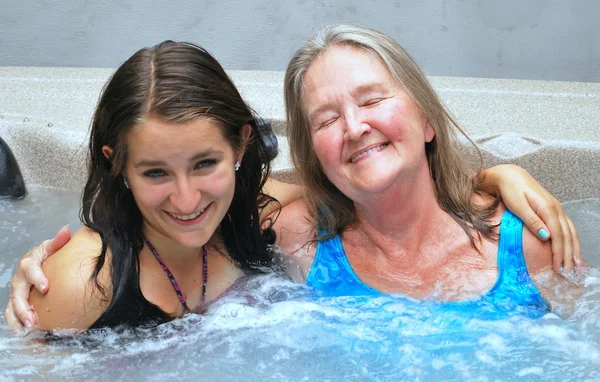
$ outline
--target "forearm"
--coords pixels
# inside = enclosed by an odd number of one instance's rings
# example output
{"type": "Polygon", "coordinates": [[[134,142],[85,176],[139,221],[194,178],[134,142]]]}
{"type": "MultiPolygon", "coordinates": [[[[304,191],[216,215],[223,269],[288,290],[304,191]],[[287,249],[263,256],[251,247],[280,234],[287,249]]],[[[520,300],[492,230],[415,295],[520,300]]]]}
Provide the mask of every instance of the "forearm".
{"type": "Polygon", "coordinates": [[[514,165],[498,165],[487,169],[483,169],[478,172],[477,176],[480,188],[487,193],[492,194],[490,195],[498,196],[502,183],[503,177],[502,173],[510,168],[513,171],[519,170],[526,171],[514,165]]]}
{"type": "Polygon", "coordinates": [[[287,205],[291,203],[296,200],[304,198],[304,192],[303,187],[299,186],[299,185],[278,181],[270,177],[265,184],[263,188],[263,192],[277,199],[280,203],[282,207],[287,205]]]}
{"type": "Polygon", "coordinates": [[[302,187],[298,185],[282,182],[269,178],[263,188],[263,193],[264,193],[276,199],[280,203],[269,203],[261,210],[261,223],[268,217],[280,209],[288,205],[297,200],[304,198],[304,191],[302,187]]]}

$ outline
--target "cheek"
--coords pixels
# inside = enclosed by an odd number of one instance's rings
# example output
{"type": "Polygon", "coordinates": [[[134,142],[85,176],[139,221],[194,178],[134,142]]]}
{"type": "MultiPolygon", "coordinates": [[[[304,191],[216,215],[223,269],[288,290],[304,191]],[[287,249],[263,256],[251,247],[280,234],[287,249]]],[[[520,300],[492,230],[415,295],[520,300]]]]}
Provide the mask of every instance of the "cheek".
{"type": "Polygon", "coordinates": [[[132,193],[137,204],[140,210],[156,207],[162,204],[168,196],[168,192],[165,192],[164,187],[156,186],[151,186],[146,184],[139,186],[134,192],[132,189],[132,193]]]}
{"type": "Polygon", "coordinates": [[[396,106],[397,107],[389,106],[375,109],[370,113],[369,118],[371,126],[375,127],[388,137],[389,139],[393,140],[402,136],[406,119],[404,108],[396,106]]]}
{"type": "Polygon", "coordinates": [[[213,174],[209,179],[199,179],[198,188],[202,191],[211,195],[216,198],[221,198],[228,202],[230,202],[233,196],[235,189],[235,172],[228,170],[223,170],[218,173],[213,174]]]}
{"type": "Polygon", "coordinates": [[[313,140],[313,145],[315,153],[320,163],[325,167],[333,162],[340,157],[342,148],[338,134],[331,129],[315,133],[312,138],[313,140]]]}

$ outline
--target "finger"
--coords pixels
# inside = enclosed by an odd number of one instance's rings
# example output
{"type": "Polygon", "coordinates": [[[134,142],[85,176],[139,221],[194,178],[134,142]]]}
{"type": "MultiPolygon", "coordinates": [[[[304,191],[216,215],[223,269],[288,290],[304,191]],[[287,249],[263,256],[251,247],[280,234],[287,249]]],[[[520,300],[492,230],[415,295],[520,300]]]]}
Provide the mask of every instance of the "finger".
{"type": "Polygon", "coordinates": [[[63,247],[71,238],[71,233],[68,227],[64,226],[58,231],[56,235],[52,240],[44,242],[43,247],[46,255],[43,260],[48,256],[53,254],[63,247]]]}
{"type": "Polygon", "coordinates": [[[574,262],[573,261],[573,249],[571,231],[568,223],[566,219],[566,215],[565,215],[559,219],[564,238],[563,255],[563,259],[564,271],[569,272],[573,269],[574,262]]]}
{"type": "Polygon", "coordinates": [[[522,204],[530,207],[528,208],[523,207],[523,216],[521,218],[529,230],[542,240],[546,241],[550,239],[553,231],[551,225],[557,225],[556,219],[558,216],[558,212],[552,203],[547,203],[545,199],[541,198],[538,194],[528,195],[530,194],[525,194],[526,203],[522,204]]]}
{"type": "Polygon", "coordinates": [[[556,272],[560,273],[564,259],[564,233],[559,222],[557,218],[554,223],[550,227],[550,229],[553,234],[551,244],[553,259],[552,257],[553,268],[556,272]]]}
{"type": "Polygon", "coordinates": [[[27,300],[29,296],[30,290],[30,285],[32,285],[39,291],[43,294],[47,293],[49,289],[49,281],[46,277],[42,269],[40,264],[36,262],[32,260],[27,266],[23,268],[23,273],[26,279],[29,284],[25,287],[19,286],[19,291],[15,290],[15,297],[21,297],[27,300]]]}
{"type": "Polygon", "coordinates": [[[16,317],[12,308],[12,299],[9,299],[9,300],[5,309],[4,314],[5,321],[7,325],[16,330],[22,330],[24,327],[18,320],[16,317]]]}
{"type": "MultiPolygon", "coordinates": [[[[548,238],[552,238],[551,243],[553,259],[552,260],[554,270],[559,273],[561,272],[561,266],[564,260],[565,233],[560,221],[560,213],[562,210],[562,206],[559,211],[560,204],[554,203],[549,204],[535,195],[526,195],[527,200],[537,215],[545,224],[548,230],[548,238]]],[[[541,238],[539,233],[537,236],[541,238]]]]}
{"type": "Polygon", "coordinates": [[[54,238],[49,240],[45,240],[40,246],[31,251],[26,255],[37,259],[40,264],[49,256],[50,256],[56,252],[60,249],[70,240],[71,236],[70,230],[67,226],[63,226],[57,233],[54,238]]]}
{"type": "Polygon", "coordinates": [[[23,331],[25,327],[23,323],[19,320],[15,314],[12,304],[12,299],[9,299],[7,306],[4,313],[4,316],[6,324],[16,331],[23,331]]]}
{"type": "MultiPolygon", "coordinates": [[[[551,243],[552,253],[552,257],[553,269],[560,274],[562,265],[564,260],[565,246],[565,233],[561,224],[560,219],[556,217],[556,213],[550,217],[542,216],[542,219],[546,219],[546,223],[549,229],[550,234],[552,238],[551,243]]],[[[547,213],[542,213],[543,216],[547,213]]]]}
{"type": "MultiPolygon", "coordinates": [[[[41,268],[41,264],[45,261],[47,257],[52,255],[64,246],[71,239],[71,233],[68,227],[64,225],[57,233],[53,239],[44,241],[40,246],[31,250],[21,262],[19,268],[23,273],[29,283],[34,285],[36,289],[43,294],[47,293],[49,286],[49,281],[46,277],[41,268]]],[[[26,297],[23,293],[19,295],[28,299],[29,290],[28,288],[26,297]]]]}
{"type": "Polygon", "coordinates": [[[574,262],[577,267],[581,267],[585,266],[585,262],[582,256],[579,236],[574,224],[571,219],[567,215],[566,219],[569,226],[572,238],[573,258],[574,262]]]}
{"type": "Polygon", "coordinates": [[[14,313],[21,324],[27,328],[31,328],[37,325],[37,317],[28,301],[25,299],[15,297],[12,299],[13,309],[14,313]]]}
{"type": "Polygon", "coordinates": [[[523,216],[521,219],[529,230],[540,239],[544,241],[549,240],[551,235],[549,230],[547,226],[541,218],[532,209],[528,209],[523,212],[523,216]]]}
{"type": "Polygon", "coordinates": [[[18,320],[20,326],[24,326],[30,328],[37,325],[37,317],[28,302],[31,289],[31,285],[28,281],[25,271],[29,265],[35,262],[32,258],[24,258],[19,263],[19,267],[16,274],[11,281],[11,290],[9,298],[10,306],[7,306],[7,313],[16,320],[18,320]]]}
{"type": "Polygon", "coordinates": [[[30,291],[32,285],[43,294],[47,293],[49,284],[49,280],[45,276],[41,267],[40,254],[36,253],[42,251],[38,248],[34,249],[32,254],[22,259],[19,263],[19,267],[17,273],[13,278],[13,296],[28,300],[30,291]]]}

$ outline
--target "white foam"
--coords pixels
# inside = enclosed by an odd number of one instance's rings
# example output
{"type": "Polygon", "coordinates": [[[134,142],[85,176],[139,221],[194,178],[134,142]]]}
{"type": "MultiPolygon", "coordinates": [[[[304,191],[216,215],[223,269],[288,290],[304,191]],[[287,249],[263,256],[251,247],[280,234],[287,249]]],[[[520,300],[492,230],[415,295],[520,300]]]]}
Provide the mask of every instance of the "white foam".
{"type": "MultiPolygon", "coordinates": [[[[351,297],[332,299],[317,299],[304,287],[272,274],[248,280],[245,292],[235,293],[214,304],[204,316],[190,315],[150,330],[94,332],[88,339],[72,336],[64,340],[43,343],[38,332],[23,338],[14,336],[4,327],[0,325],[0,379],[65,378],[84,380],[131,380],[202,379],[208,375],[219,380],[263,381],[268,379],[291,380],[398,380],[406,379],[435,380],[453,379],[506,380],[534,376],[544,380],[575,381],[598,378],[600,331],[600,273],[593,267],[586,276],[581,297],[576,301],[573,314],[563,319],[553,313],[536,320],[519,317],[492,321],[437,314],[418,305],[388,298],[359,299],[351,297]],[[247,294],[257,303],[248,304],[247,294]]],[[[8,232],[14,240],[34,240],[12,250],[11,258],[0,258],[0,282],[24,251],[43,238],[50,237],[64,222],[66,204],[47,208],[53,214],[61,214],[63,220],[47,231],[28,215],[46,210],[45,202],[35,194],[45,193],[61,203],[61,195],[52,195],[53,190],[34,189],[31,200],[10,205],[0,203],[1,221],[13,223],[0,225],[0,239],[8,232]],[[10,211],[28,211],[24,214],[10,211]]],[[[0,292],[5,300],[9,286],[0,286],[0,292]]],[[[592,236],[594,249],[598,247],[597,235],[592,236]]],[[[576,218],[589,218],[589,214],[581,212],[576,218]]],[[[67,194],[66,200],[70,202],[74,196],[67,194]]]]}
{"type": "Polygon", "coordinates": [[[518,371],[517,374],[520,378],[521,377],[529,375],[543,375],[544,372],[542,367],[528,367],[530,368],[525,368],[518,371]]]}

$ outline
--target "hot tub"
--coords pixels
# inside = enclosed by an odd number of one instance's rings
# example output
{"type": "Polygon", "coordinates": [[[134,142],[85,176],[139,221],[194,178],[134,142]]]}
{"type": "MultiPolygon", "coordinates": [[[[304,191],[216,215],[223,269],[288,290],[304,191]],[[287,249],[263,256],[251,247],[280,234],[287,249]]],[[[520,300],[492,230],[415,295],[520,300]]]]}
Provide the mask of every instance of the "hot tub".
{"type": "MultiPolygon", "coordinates": [[[[114,380],[210,379],[215,380],[346,380],[453,379],[500,380],[514,379],[567,380],[600,379],[600,274],[594,268],[584,282],[583,296],[568,309],[536,319],[516,318],[490,322],[456,317],[439,317],[393,301],[378,298],[359,305],[351,299],[315,301],[303,287],[272,275],[250,281],[249,290],[260,303],[250,307],[234,297],[218,304],[205,316],[189,316],[153,329],[116,333],[107,329],[84,337],[73,336],[50,341],[38,332],[19,338],[0,325],[0,379],[17,380],[43,379],[114,380]]],[[[594,232],[600,224],[600,84],[486,79],[432,77],[431,81],[449,109],[482,150],[485,167],[501,163],[516,163],[529,170],[543,185],[565,203],[581,234],[584,256],[596,267],[600,265],[599,242],[594,232]]],[[[112,71],[108,69],[2,67],[0,71],[0,135],[15,153],[30,194],[21,201],[0,200],[0,305],[5,305],[9,290],[9,280],[22,253],[66,224],[78,228],[79,189],[83,188],[88,125],[101,88],[112,71]]],[[[280,154],[274,161],[274,176],[280,180],[295,181],[288,155],[282,96],[283,73],[232,71],[231,75],[247,101],[272,124],[279,141],[280,154]]],[[[463,152],[476,164],[475,151],[465,143],[463,152]]],[[[561,294],[568,299],[571,291],[563,290],[561,294]]]]}

